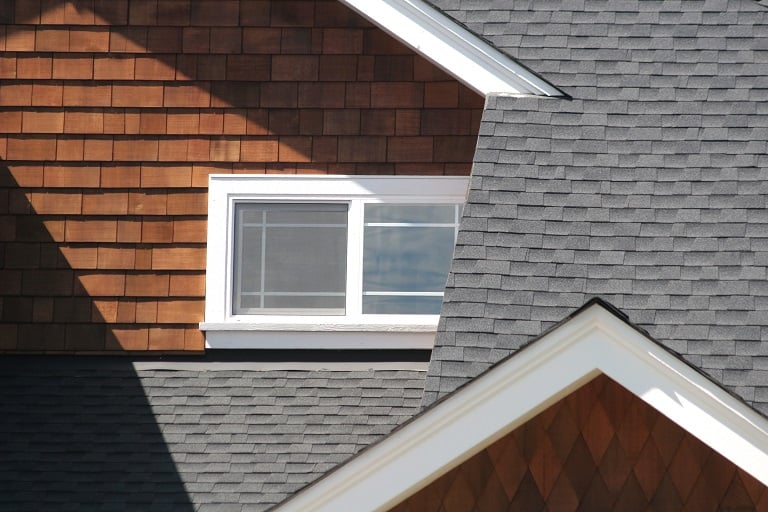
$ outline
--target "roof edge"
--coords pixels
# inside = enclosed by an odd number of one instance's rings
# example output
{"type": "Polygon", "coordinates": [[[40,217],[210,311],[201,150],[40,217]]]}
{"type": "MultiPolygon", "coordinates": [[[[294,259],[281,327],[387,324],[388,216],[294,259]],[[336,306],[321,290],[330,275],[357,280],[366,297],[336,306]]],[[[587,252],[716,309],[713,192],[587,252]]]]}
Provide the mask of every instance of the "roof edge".
{"type": "Polygon", "coordinates": [[[479,93],[485,96],[496,93],[541,95],[546,96],[565,96],[564,93],[488,43],[439,10],[422,0],[339,0],[375,24],[479,93]]]}
{"type": "Polygon", "coordinates": [[[426,410],[384,438],[295,495],[274,510],[281,512],[351,510],[383,511],[393,506],[602,373],[611,378],[764,484],[768,486],[768,420],[629,323],[623,314],[599,298],[589,302],[556,328],[426,410]]]}

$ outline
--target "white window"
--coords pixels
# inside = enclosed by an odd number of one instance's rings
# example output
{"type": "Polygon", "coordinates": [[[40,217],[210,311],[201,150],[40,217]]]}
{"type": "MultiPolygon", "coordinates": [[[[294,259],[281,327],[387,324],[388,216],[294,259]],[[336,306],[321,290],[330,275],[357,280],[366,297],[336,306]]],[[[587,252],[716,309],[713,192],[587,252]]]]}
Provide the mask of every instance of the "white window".
{"type": "Polygon", "coordinates": [[[205,330],[208,348],[431,348],[469,179],[462,177],[279,176],[214,175],[210,177],[206,317],[201,329],[205,330]]]}

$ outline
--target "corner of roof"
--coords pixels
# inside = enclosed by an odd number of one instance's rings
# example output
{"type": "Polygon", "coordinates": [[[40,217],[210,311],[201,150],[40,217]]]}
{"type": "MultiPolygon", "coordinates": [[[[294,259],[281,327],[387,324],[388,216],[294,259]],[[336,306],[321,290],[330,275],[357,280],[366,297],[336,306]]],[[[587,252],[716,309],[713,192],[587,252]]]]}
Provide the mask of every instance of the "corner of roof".
{"type": "Polygon", "coordinates": [[[485,39],[478,35],[425,0],[339,0],[462,82],[484,96],[497,93],[537,95],[546,96],[565,96],[562,91],[517,61],[501,51],[485,39]]]}
{"type": "Polygon", "coordinates": [[[438,404],[446,400],[477,379],[490,372],[534,346],[541,340],[583,314],[592,308],[597,307],[614,317],[628,328],[636,332],[663,351],[670,355],[718,388],[760,415],[768,419],[766,415],[752,406],[731,390],[725,387],[702,369],[686,359],[679,353],[659,341],[647,330],[632,321],[626,313],[609,301],[599,296],[594,296],[561,320],[527,341],[518,349],[492,364],[486,369],[455,389],[423,407],[419,414],[432,408],[438,404]]]}

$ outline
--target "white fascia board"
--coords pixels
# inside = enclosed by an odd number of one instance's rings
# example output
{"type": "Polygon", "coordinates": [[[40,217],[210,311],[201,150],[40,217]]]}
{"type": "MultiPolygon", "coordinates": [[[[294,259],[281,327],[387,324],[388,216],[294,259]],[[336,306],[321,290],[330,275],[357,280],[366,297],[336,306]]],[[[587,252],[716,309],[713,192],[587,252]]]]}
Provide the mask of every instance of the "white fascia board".
{"type": "Polygon", "coordinates": [[[339,0],[341,1],[453,76],[484,96],[495,93],[516,94],[528,94],[550,96],[563,96],[560,91],[471,32],[443,13],[421,0],[339,0]]]}
{"type": "Polygon", "coordinates": [[[276,508],[278,512],[385,511],[577,389],[600,373],[604,373],[764,484],[768,486],[768,422],[753,410],[601,306],[595,304],[458,391],[391,435],[276,508]]]}

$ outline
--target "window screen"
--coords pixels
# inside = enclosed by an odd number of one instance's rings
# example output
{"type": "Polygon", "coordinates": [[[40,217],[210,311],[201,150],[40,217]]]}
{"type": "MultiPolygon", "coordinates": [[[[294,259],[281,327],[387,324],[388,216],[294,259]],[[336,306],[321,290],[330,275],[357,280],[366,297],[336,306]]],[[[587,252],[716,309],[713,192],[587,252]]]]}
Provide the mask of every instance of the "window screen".
{"type": "Polygon", "coordinates": [[[237,203],[235,209],[233,312],[237,314],[292,314],[345,315],[347,256],[347,205],[330,203],[314,204],[289,204],[237,203]]]}

